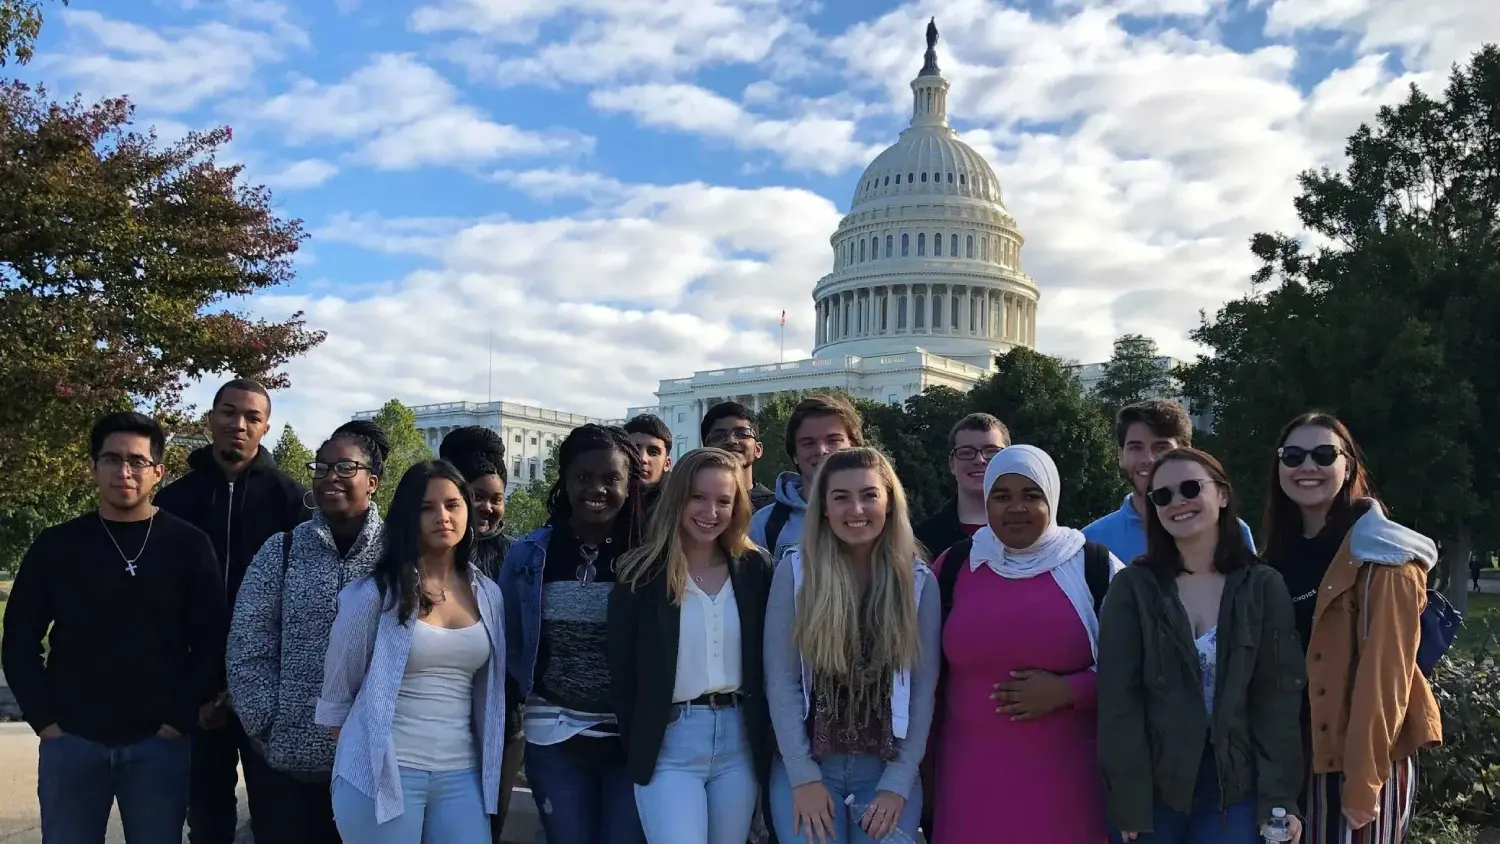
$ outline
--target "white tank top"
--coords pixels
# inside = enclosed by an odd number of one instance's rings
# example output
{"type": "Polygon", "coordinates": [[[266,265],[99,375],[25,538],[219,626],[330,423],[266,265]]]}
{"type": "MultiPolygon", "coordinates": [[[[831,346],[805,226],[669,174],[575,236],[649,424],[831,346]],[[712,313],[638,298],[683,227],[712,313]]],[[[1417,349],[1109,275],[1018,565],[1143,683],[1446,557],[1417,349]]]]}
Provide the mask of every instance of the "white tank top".
{"type": "Polygon", "coordinates": [[[399,766],[425,771],[448,771],[472,768],[478,764],[472,725],[472,693],[476,674],[490,659],[490,638],[483,622],[459,629],[440,628],[418,620],[414,624],[410,651],[396,701],[392,725],[392,736],[399,766]]]}

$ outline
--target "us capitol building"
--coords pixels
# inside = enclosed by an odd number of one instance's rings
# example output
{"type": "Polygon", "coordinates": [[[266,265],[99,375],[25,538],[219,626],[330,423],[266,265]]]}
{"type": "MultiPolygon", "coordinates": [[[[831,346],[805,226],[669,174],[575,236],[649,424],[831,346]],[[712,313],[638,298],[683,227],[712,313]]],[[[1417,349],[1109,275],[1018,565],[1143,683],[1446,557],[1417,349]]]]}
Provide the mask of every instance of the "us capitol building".
{"type": "Polygon", "coordinates": [[[966,391],[993,371],[993,358],[1018,346],[1034,347],[1039,288],[1035,280],[1020,269],[1024,237],[1005,205],[999,180],[986,160],[960,139],[947,122],[948,83],[937,65],[935,24],[929,23],[924,64],[912,83],[912,121],[896,142],[873,160],[856,184],[849,211],[832,236],[833,267],[813,288],[816,341],[811,359],[698,372],[689,377],[660,381],[657,406],[630,408],[628,416],[654,412],[669,424],[679,453],[697,446],[699,419],[716,402],[735,399],[754,410],[778,392],[840,388],[853,396],[897,404],[938,384],[966,391]]]}
{"type": "MultiPolygon", "coordinates": [[[[967,391],[994,370],[993,358],[1018,346],[1034,348],[1039,287],[1020,267],[1024,237],[1004,203],[1001,185],[989,163],[959,139],[947,120],[948,83],[938,68],[936,23],[929,23],[923,67],[912,82],[912,118],[897,141],[873,160],[855,186],[850,208],[831,238],[833,268],[814,285],[815,347],[809,359],[697,372],[690,377],[659,381],[656,405],[629,408],[627,417],[655,413],[672,428],[676,456],[699,446],[699,422],[708,408],[723,400],[736,400],[756,411],[776,393],[837,388],[861,398],[895,404],[936,385],[967,391]]],[[[453,402],[412,408],[428,442],[435,450],[443,435],[461,425],[484,425],[504,434],[514,481],[536,479],[553,443],[579,424],[610,421],[506,402],[453,402]]],[[[1085,389],[1103,376],[1101,363],[1078,368],[1085,389]]],[[[1163,367],[1177,362],[1163,357],[1163,367]]]]}

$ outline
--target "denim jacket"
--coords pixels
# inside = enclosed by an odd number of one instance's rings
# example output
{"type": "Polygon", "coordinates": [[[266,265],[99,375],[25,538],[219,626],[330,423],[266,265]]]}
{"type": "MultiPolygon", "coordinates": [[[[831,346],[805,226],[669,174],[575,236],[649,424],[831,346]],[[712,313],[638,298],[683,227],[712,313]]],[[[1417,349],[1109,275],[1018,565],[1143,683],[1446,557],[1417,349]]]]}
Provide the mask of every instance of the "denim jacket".
{"type": "Polygon", "coordinates": [[[506,657],[507,669],[520,698],[524,700],[532,691],[541,632],[543,576],[546,552],[554,528],[549,524],[535,530],[513,544],[500,571],[499,586],[504,602],[506,657]]]}
{"type": "MultiPolygon", "coordinates": [[[[333,768],[334,777],[341,778],[375,801],[377,824],[402,815],[404,804],[395,747],[390,728],[411,645],[413,620],[399,625],[395,607],[385,607],[375,581],[367,576],[346,587],[339,595],[339,609],[327,650],[322,693],[317,702],[315,720],[320,726],[341,728],[333,768]]],[[[478,748],[486,813],[497,813],[504,728],[506,642],[504,611],[498,587],[471,565],[470,577],[483,623],[490,635],[492,657],[474,683],[470,725],[478,748]]]]}

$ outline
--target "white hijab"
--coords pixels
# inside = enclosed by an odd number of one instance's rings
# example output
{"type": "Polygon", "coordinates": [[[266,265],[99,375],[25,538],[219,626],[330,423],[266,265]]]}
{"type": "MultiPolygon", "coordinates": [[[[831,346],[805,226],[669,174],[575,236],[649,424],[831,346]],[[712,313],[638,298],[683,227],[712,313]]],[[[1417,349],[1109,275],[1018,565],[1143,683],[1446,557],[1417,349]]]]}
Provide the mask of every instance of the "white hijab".
{"type": "Polygon", "coordinates": [[[1058,526],[1056,515],[1060,498],[1060,476],[1054,461],[1046,452],[1033,446],[1019,445],[1006,448],[990,459],[983,484],[987,496],[1002,475],[1015,474],[1028,478],[1041,489],[1049,504],[1049,523],[1040,537],[1029,547],[1016,549],[1005,546],[987,523],[974,534],[969,562],[971,570],[976,571],[982,566],[1007,579],[1026,579],[1050,573],[1072,604],[1088,634],[1093,654],[1097,659],[1098,622],[1092,594],[1086,579],[1083,552],[1086,540],[1082,531],[1058,526]]]}

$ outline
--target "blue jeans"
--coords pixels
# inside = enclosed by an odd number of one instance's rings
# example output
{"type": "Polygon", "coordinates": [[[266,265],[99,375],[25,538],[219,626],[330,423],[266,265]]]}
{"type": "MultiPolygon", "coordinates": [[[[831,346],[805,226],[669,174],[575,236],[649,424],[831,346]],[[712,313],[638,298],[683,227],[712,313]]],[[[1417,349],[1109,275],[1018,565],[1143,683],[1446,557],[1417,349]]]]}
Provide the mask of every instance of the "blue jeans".
{"type": "MultiPolygon", "coordinates": [[[[565,744],[543,745],[528,742],[525,750],[524,771],[538,809],[547,844],[645,844],[646,840],[635,804],[634,784],[624,762],[602,766],[583,761],[570,754],[565,744]]],[[[577,742],[612,741],[616,739],[576,738],[577,742]]]]}
{"type": "MultiPolygon", "coordinates": [[[[1221,796],[1213,751],[1209,748],[1205,751],[1194,793],[1194,806],[1190,813],[1177,812],[1158,801],[1153,808],[1154,832],[1141,834],[1136,844],[1261,844],[1255,799],[1247,799],[1220,809],[1221,796]]],[[[1118,833],[1111,830],[1112,841],[1120,841],[1118,833]]]]}
{"type": "Polygon", "coordinates": [[[714,710],[704,706],[676,705],[674,720],[668,723],[650,783],[634,787],[636,805],[645,835],[650,844],[745,844],[753,821],[759,789],[739,709],[714,710]]]}
{"type": "Polygon", "coordinates": [[[191,740],[187,738],[169,739],[153,736],[131,745],[110,746],[67,734],[39,742],[38,785],[43,844],[103,844],[112,805],[118,801],[123,831],[130,844],[180,844],[186,819],[191,765],[191,740]]]}
{"type": "MultiPolygon", "coordinates": [[[[847,796],[853,794],[857,804],[868,804],[875,798],[879,781],[887,764],[877,757],[834,755],[820,761],[822,780],[834,803],[834,840],[840,844],[873,844],[873,840],[865,833],[844,803],[847,796]]],[[[806,844],[817,839],[805,834],[793,834],[794,818],[791,784],[779,755],[773,763],[770,785],[771,824],[781,844],[806,844]]],[[[922,788],[919,780],[915,782],[896,826],[915,840],[922,811],[922,788]]]]}
{"type": "Polygon", "coordinates": [[[490,844],[490,831],[478,768],[433,772],[400,767],[399,772],[404,806],[402,814],[384,823],[376,823],[375,801],[341,777],[335,778],[332,788],[333,811],[340,836],[346,842],[361,844],[490,844]]]}

